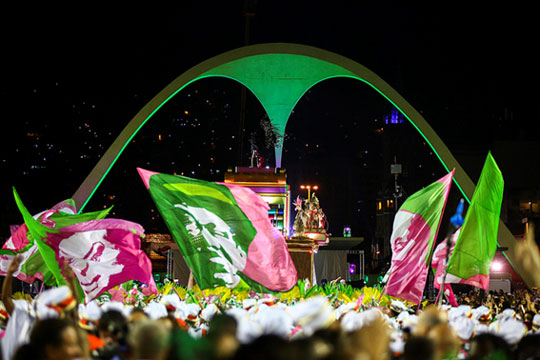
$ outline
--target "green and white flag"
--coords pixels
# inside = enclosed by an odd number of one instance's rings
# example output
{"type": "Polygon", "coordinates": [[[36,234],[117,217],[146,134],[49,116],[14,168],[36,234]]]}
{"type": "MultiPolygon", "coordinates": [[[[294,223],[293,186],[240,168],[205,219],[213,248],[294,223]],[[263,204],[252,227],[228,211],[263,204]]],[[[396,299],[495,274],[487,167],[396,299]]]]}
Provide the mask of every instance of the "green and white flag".
{"type": "Polygon", "coordinates": [[[180,176],[156,173],[138,168],[138,171],[158,208],[174,239],[178,245],[200,288],[205,289],[220,286],[234,287],[242,280],[256,291],[288,291],[297,283],[297,275],[284,238],[271,224],[268,218],[268,204],[258,195],[250,189],[233,184],[209,182],[180,176]]]}

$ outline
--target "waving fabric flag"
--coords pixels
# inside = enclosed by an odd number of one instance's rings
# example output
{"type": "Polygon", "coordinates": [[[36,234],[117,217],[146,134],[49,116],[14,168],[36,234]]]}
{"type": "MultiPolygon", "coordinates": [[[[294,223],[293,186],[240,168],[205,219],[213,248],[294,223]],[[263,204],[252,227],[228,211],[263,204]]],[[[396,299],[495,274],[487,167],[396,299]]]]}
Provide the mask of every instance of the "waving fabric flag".
{"type": "MultiPolygon", "coordinates": [[[[442,241],[436,248],[434,252],[431,264],[432,268],[434,272],[434,288],[441,289],[442,280],[446,270],[446,263],[447,246],[446,241],[442,241]]],[[[444,292],[449,302],[453,306],[458,306],[458,304],[452,289],[451,285],[445,280],[445,288],[444,292]]],[[[455,245],[456,239],[461,229],[458,229],[451,237],[452,245],[449,251],[450,257],[452,253],[455,245]]]]}
{"type": "MultiPolygon", "coordinates": [[[[152,269],[150,260],[140,248],[141,237],[144,236],[144,229],[139,224],[119,219],[100,219],[76,223],[58,228],[46,226],[33,219],[14,190],[15,199],[30,234],[30,243],[34,242],[46,265],[55,278],[58,284],[63,284],[65,281],[60,269],[64,261],[68,261],[85,295],[86,302],[90,301],[109,289],[130,280],[137,280],[147,284],[153,293],[158,293],[152,275],[152,269]]],[[[75,218],[69,220],[62,215],[54,217],[65,224],[71,223],[75,218]]],[[[77,219],[85,219],[85,216],[78,216],[77,219]]]]}
{"type": "MultiPolygon", "coordinates": [[[[10,264],[14,256],[20,254],[23,258],[20,269],[13,275],[20,280],[31,283],[38,279],[44,282],[45,285],[51,286],[64,284],[64,279],[52,258],[51,250],[43,244],[39,236],[36,242],[34,238],[30,237],[27,224],[21,225],[12,227],[13,231],[12,235],[6,242],[0,251],[0,275],[5,275],[10,264]],[[50,255],[43,258],[43,253],[50,255]]],[[[74,201],[70,199],[61,202],[57,204],[50,209],[39,213],[33,216],[25,209],[17,193],[14,188],[14,194],[15,200],[21,211],[21,212],[35,232],[45,235],[46,228],[54,229],[88,220],[101,219],[107,216],[111,208],[95,212],[80,214],[76,214],[74,201]]]]}
{"type": "MultiPolygon", "coordinates": [[[[37,279],[38,279],[48,286],[52,286],[56,285],[56,281],[54,277],[43,260],[36,244],[26,250],[20,253],[22,257],[22,263],[18,271],[17,271],[12,275],[20,280],[28,283],[32,283],[37,279]]],[[[6,275],[10,263],[16,255],[11,255],[5,254],[0,256],[0,275],[6,275]]]]}
{"type": "Polygon", "coordinates": [[[137,280],[148,285],[153,293],[157,294],[157,290],[153,279],[151,261],[141,249],[141,239],[144,235],[144,230],[141,225],[129,221],[118,219],[103,219],[79,223],[61,228],[57,233],[49,233],[45,243],[54,251],[56,263],[61,264],[67,259],[73,271],[78,280],[88,302],[95,298],[105,291],[130,280],[137,280]]]}
{"type": "MultiPolygon", "coordinates": [[[[20,251],[29,244],[27,237],[28,229],[25,224],[18,226],[12,226],[11,236],[2,247],[3,250],[10,250],[16,252],[20,251]]],[[[52,214],[59,213],[57,214],[76,215],[76,209],[73,199],[68,199],[53,206],[51,209],[43,211],[33,216],[34,219],[38,220],[45,225],[51,224],[47,220],[52,214]]]]}
{"type": "MultiPolygon", "coordinates": [[[[37,244],[30,244],[28,238],[28,230],[27,225],[23,224],[19,226],[12,226],[12,233],[9,239],[5,242],[0,251],[0,275],[5,275],[12,260],[19,253],[23,258],[20,268],[14,275],[17,279],[28,283],[32,283],[37,279],[41,280],[46,286],[52,286],[56,284],[56,280],[46,265],[38,249],[37,244]]],[[[75,215],[76,212],[73,200],[69,199],[61,202],[57,204],[50,209],[39,213],[32,217],[45,225],[51,226],[50,217],[55,214],[62,215],[75,215]]]]}
{"type": "Polygon", "coordinates": [[[284,238],[271,224],[268,218],[268,204],[258,195],[248,188],[225,183],[215,183],[178,176],[157,173],[138,168],[138,171],[158,208],[174,239],[178,245],[200,288],[205,289],[220,286],[235,287],[242,279],[255,290],[288,291],[297,283],[297,274],[284,238]]]}
{"type": "Polygon", "coordinates": [[[497,238],[504,185],[503,176],[492,156],[489,152],[487,157],[470,205],[466,214],[464,223],[449,262],[446,282],[468,284],[487,290],[489,289],[489,275],[490,265],[497,249],[497,238]]]}
{"type": "Polygon", "coordinates": [[[428,267],[431,259],[431,254],[451,185],[454,170],[437,181],[410,196],[402,205],[394,218],[393,229],[390,241],[392,249],[392,259],[389,277],[385,293],[389,295],[416,303],[420,303],[427,278],[428,267]]]}

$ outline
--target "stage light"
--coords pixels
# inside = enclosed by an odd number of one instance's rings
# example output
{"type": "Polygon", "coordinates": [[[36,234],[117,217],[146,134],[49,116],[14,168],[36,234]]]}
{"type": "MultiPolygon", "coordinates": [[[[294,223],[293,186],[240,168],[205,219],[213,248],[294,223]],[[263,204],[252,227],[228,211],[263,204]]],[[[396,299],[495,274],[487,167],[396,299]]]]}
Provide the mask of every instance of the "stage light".
{"type": "Polygon", "coordinates": [[[503,265],[502,263],[497,261],[493,261],[491,265],[491,270],[495,272],[499,272],[502,271],[503,267],[503,265]]]}
{"type": "Polygon", "coordinates": [[[309,185],[300,185],[300,189],[305,190],[303,189],[307,189],[308,194],[307,201],[308,199],[308,203],[311,199],[311,190],[318,190],[318,185],[313,185],[315,186],[309,185]]]}

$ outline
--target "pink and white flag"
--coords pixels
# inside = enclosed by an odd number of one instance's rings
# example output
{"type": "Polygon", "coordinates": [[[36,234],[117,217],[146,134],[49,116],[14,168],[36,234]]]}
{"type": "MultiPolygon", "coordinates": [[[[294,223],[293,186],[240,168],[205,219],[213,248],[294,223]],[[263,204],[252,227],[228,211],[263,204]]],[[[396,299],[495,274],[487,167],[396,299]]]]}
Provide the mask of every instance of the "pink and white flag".
{"type": "Polygon", "coordinates": [[[442,178],[410,196],[402,205],[394,218],[393,229],[390,241],[392,249],[392,256],[390,273],[385,293],[392,296],[419,304],[421,301],[427,277],[428,268],[435,239],[437,235],[441,219],[449,192],[454,170],[442,178]]]}
{"type": "Polygon", "coordinates": [[[144,234],[144,229],[139,224],[119,219],[102,219],[79,223],[61,228],[58,233],[49,233],[45,243],[54,250],[57,263],[61,264],[67,259],[85,294],[85,299],[87,303],[109,289],[130,280],[136,280],[147,284],[153,293],[158,293],[152,274],[151,261],[141,249],[141,238],[144,234]]]}

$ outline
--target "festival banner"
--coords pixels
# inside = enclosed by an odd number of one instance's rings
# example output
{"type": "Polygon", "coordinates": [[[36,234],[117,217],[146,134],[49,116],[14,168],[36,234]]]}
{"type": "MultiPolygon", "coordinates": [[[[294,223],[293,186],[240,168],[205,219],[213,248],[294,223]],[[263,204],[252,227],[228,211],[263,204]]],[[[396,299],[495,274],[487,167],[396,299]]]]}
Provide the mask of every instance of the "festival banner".
{"type": "MultiPolygon", "coordinates": [[[[13,274],[18,279],[28,283],[32,283],[37,279],[41,280],[46,286],[53,286],[58,284],[57,280],[45,262],[39,249],[37,243],[29,241],[28,232],[28,228],[26,224],[11,226],[12,233],[9,239],[5,243],[0,251],[0,275],[5,275],[12,260],[15,256],[20,254],[23,259],[19,270],[13,274]]],[[[42,225],[51,228],[57,228],[84,221],[105,218],[111,208],[90,213],[76,214],[74,202],[71,198],[57,204],[50,209],[41,212],[31,217],[42,225]]],[[[14,189],[16,201],[20,200],[14,189]]],[[[63,284],[63,278],[58,280],[63,284]]]]}
{"type": "Polygon", "coordinates": [[[151,261],[141,249],[141,237],[144,237],[144,230],[140,224],[120,219],[99,219],[63,227],[57,233],[49,233],[45,241],[47,246],[54,251],[55,261],[60,264],[67,260],[81,287],[85,294],[85,299],[87,303],[111,288],[131,280],[136,280],[148,285],[151,291],[157,295],[156,285],[153,278],[151,261]]]}
{"type": "MultiPolygon", "coordinates": [[[[28,228],[30,244],[36,245],[46,265],[56,280],[58,285],[66,284],[60,265],[67,261],[85,295],[85,299],[87,303],[109,289],[130,280],[137,280],[148,285],[152,293],[158,293],[152,275],[151,261],[141,249],[141,239],[144,235],[144,230],[141,225],[129,221],[118,219],[100,219],[76,223],[58,228],[45,226],[33,218],[23,204],[15,190],[14,194],[17,205],[23,216],[25,224],[28,228]]],[[[71,222],[61,216],[62,220],[66,224],[71,222]]]]}
{"type": "Polygon", "coordinates": [[[5,276],[9,265],[15,256],[19,254],[22,256],[22,262],[19,269],[12,275],[19,280],[29,283],[33,283],[37,279],[41,281],[48,286],[52,286],[56,285],[56,280],[45,263],[38,249],[37,244],[35,244],[17,254],[6,254],[0,255],[0,275],[5,276]]]}
{"type": "MultiPolygon", "coordinates": [[[[27,236],[28,230],[25,224],[20,225],[11,225],[11,236],[6,241],[2,247],[2,250],[10,250],[17,253],[21,251],[26,246],[29,244],[27,236]]],[[[50,216],[55,213],[60,213],[70,215],[75,215],[76,213],[75,202],[71,199],[67,199],[55,205],[50,209],[41,212],[33,216],[34,219],[38,220],[45,225],[50,225],[47,221],[50,216]]]]}
{"type": "Polygon", "coordinates": [[[502,174],[490,152],[487,157],[469,207],[466,214],[464,223],[449,261],[446,282],[466,284],[489,290],[489,274],[490,266],[497,248],[497,239],[504,185],[502,174]]]}
{"type": "Polygon", "coordinates": [[[390,272],[385,294],[413,302],[417,304],[421,302],[434,242],[436,238],[450,189],[454,170],[448,174],[407,198],[395,215],[392,234],[390,240],[392,251],[392,258],[390,272]]]}
{"type": "Polygon", "coordinates": [[[297,274],[284,238],[271,224],[268,218],[268,205],[258,194],[247,188],[233,184],[209,182],[186,177],[157,173],[138,168],[139,173],[158,208],[174,239],[178,245],[200,288],[205,289],[221,286],[234,287],[243,280],[255,290],[266,291],[288,291],[297,283],[297,274]]]}

